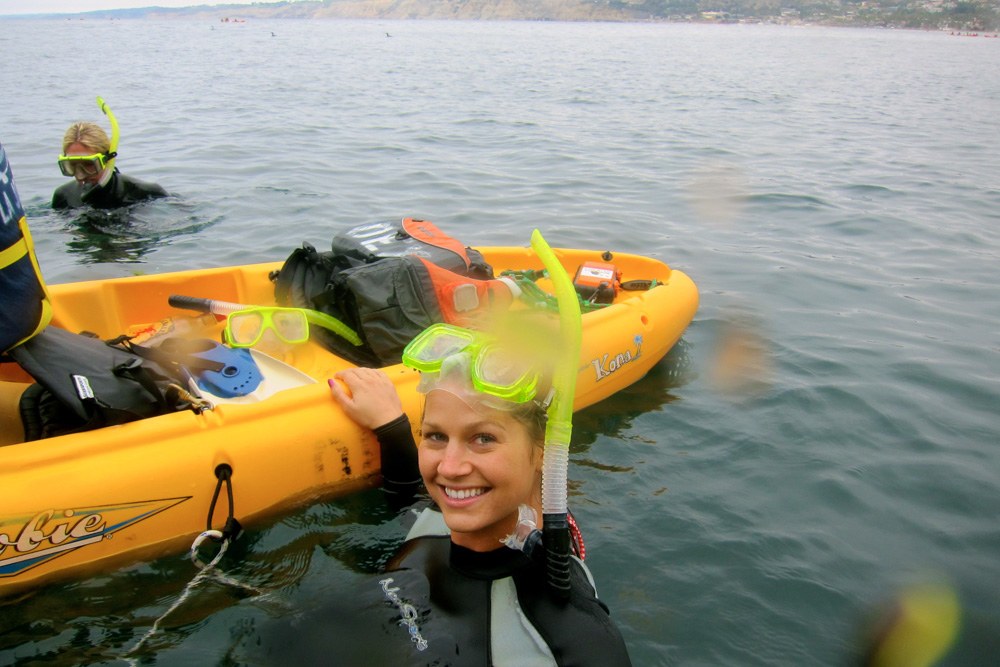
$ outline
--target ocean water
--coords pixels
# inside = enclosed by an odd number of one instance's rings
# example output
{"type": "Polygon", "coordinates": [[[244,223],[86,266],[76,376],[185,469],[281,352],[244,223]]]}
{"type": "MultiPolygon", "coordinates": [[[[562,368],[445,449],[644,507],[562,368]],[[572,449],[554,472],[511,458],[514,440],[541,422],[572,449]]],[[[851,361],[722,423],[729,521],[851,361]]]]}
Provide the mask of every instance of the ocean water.
{"type": "MultiPolygon", "coordinates": [[[[677,352],[629,390],[577,415],[571,455],[571,502],[588,542],[588,562],[637,665],[854,665],[880,619],[922,583],[947,586],[963,609],[960,633],[940,665],[994,665],[1000,652],[1000,304],[1000,40],[906,31],[702,25],[347,21],[73,21],[0,20],[0,133],[28,213],[43,271],[50,282],[282,259],[304,240],[321,247],[343,226],[410,216],[427,218],[472,245],[524,245],[535,226],[554,244],[650,254],[693,276],[701,291],[701,308],[677,352]],[[116,215],[52,212],[47,203],[62,179],[55,164],[65,126],[78,119],[100,120],[94,96],[105,97],[121,123],[120,168],[133,176],[159,182],[175,196],[116,215]]],[[[252,664],[258,634],[282,619],[311,616],[332,600],[350,601],[356,582],[380,568],[402,537],[395,513],[375,490],[310,506],[251,528],[206,578],[182,554],[47,588],[0,607],[0,665],[252,664]]],[[[378,642],[360,631],[331,616],[326,642],[378,642]]]]}

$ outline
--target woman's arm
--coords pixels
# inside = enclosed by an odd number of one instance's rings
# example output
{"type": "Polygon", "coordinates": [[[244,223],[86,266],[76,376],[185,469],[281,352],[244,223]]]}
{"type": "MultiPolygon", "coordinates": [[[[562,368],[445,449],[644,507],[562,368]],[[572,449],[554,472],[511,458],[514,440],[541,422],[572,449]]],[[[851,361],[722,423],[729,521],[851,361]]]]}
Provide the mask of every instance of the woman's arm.
{"type": "Polygon", "coordinates": [[[349,417],[361,426],[372,430],[378,439],[381,450],[381,471],[385,488],[400,492],[414,492],[421,482],[416,449],[409,421],[402,409],[402,405],[395,388],[388,376],[380,370],[360,367],[339,372],[328,382],[334,398],[349,417]]]}

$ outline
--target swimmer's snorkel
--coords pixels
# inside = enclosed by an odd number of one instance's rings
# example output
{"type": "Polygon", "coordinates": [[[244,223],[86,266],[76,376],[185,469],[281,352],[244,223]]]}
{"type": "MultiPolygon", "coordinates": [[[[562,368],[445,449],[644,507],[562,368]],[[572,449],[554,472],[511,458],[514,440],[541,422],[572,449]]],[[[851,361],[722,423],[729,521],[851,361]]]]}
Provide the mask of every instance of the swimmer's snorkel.
{"type": "Polygon", "coordinates": [[[110,139],[110,143],[105,164],[105,168],[100,180],[100,186],[105,185],[111,177],[115,169],[115,159],[117,155],[117,148],[119,143],[120,133],[118,124],[114,115],[102,97],[97,96],[97,102],[101,110],[108,118],[112,132],[110,139]]]}
{"type": "Polygon", "coordinates": [[[573,405],[582,337],[582,322],[579,301],[568,274],[538,230],[532,232],[531,246],[543,263],[556,293],[559,311],[562,354],[555,365],[553,376],[554,397],[547,410],[542,487],[543,529],[543,541],[546,549],[548,582],[554,597],[560,602],[569,598],[570,537],[567,504],[567,482],[569,447],[572,428],[573,405]]]}

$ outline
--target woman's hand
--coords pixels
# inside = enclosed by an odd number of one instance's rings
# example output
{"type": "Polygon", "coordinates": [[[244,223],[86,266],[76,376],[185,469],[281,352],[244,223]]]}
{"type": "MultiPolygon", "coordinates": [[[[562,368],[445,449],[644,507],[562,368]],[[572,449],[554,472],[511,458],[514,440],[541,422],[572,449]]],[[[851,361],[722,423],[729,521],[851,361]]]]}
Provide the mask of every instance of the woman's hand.
{"type": "Polygon", "coordinates": [[[359,425],[370,429],[374,429],[390,422],[399,417],[403,412],[402,405],[394,385],[386,374],[380,370],[360,367],[337,372],[334,379],[327,380],[334,398],[340,405],[346,414],[359,425]],[[337,380],[341,381],[349,391],[345,391],[337,380]]]}

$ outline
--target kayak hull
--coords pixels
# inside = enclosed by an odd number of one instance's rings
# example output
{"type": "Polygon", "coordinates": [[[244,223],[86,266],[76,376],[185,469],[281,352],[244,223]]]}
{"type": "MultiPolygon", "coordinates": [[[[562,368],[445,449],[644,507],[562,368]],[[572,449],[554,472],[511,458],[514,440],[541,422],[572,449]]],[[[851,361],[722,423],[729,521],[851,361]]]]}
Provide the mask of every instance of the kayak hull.
{"type": "MultiPolygon", "coordinates": [[[[353,424],[331,398],[325,380],[352,364],[311,342],[295,347],[282,359],[317,382],[283,390],[259,402],[220,404],[205,412],[184,411],[101,429],[24,443],[16,403],[31,379],[13,363],[0,364],[0,494],[0,597],[61,578],[78,577],[133,561],[184,551],[205,528],[221,529],[231,509],[223,486],[211,518],[208,513],[219,482],[219,466],[229,466],[234,502],[232,513],[243,525],[307,504],[349,493],[376,484],[381,459],[374,434],[353,424]]],[[[653,258],[620,254],[613,257],[624,279],[655,279],[658,284],[648,291],[622,292],[611,306],[584,315],[583,341],[574,407],[580,409],[608,397],[644,376],[674,346],[692,319],[698,304],[698,290],[688,276],[653,258]]],[[[73,283],[49,286],[54,312],[52,325],[112,338],[138,323],[153,322],[180,314],[166,302],[173,293],[262,306],[275,303],[269,275],[280,262],[73,283]]],[[[418,375],[400,364],[383,368],[394,383],[415,429],[423,402],[416,390],[418,375]]],[[[537,257],[527,248],[481,248],[494,270],[542,268],[537,257]]],[[[570,274],[585,261],[604,261],[601,251],[555,250],[570,274]]],[[[196,335],[218,339],[220,325],[196,335]]]]}

